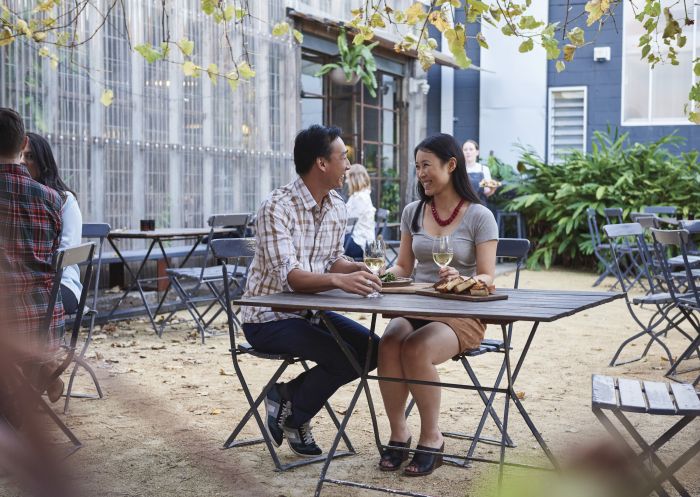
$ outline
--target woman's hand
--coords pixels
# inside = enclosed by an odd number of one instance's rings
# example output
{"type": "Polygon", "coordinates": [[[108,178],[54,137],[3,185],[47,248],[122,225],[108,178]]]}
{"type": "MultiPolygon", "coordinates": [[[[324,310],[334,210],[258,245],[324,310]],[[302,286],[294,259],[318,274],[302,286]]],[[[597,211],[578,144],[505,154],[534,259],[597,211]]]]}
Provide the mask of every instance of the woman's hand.
{"type": "Polygon", "coordinates": [[[441,280],[451,278],[456,276],[460,276],[458,270],[450,266],[447,266],[439,269],[439,276],[441,280]]]}

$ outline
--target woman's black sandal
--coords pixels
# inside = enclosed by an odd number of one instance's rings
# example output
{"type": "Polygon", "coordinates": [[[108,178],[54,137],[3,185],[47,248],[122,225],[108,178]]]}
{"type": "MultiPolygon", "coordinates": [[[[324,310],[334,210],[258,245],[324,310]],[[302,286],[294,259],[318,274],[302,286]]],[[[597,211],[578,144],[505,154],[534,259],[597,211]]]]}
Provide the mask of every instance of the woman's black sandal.
{"type": "MultiPolygon", "coordinates": [[[[407,460],[409,455],[408,451],[387,447],[382,451],[379,465],[380,471],[394,471],[399,470],[403,462],[407,460]],[[387,462],[391,463],[388,465],[384,464],[387,462]]],[[[409,448],[411,443],[411,436],[406,442],[389,441],[387,445],[399,448],[409,448]]]]}
{"type": "Polygon", "coordinates": [[[404,475],[412,477],[425,476],[430,475],[435,469],[443,464],[443,460],[444,442],[440,448],[435,448],[419,445],[415,448],[418,450],[428,451],[432,453],[420,453],[416,452],[408,466],[404,470],[404,475]],[[416,471],[409,471],[408,467],[415,466],[416,471]]]}

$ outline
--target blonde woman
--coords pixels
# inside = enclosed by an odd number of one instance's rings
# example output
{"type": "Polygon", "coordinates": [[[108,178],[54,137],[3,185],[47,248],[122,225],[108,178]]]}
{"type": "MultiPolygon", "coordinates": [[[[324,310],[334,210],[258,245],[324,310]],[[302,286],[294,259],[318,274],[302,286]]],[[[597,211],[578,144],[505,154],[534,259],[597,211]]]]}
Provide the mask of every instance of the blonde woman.
{"type": "Polygon", "coordinates": [[[365,244],[375,238],[375,208],[372,204],[370,182],[370,178],[365,167],[360,164],[352,164],[346,176],[346,182],[348,187],[349,197],[346,205],[348,219],[356,218],[357,220],[352,231],[346,234],[345,245],[345,253],[350,257],[362,259],[365,244]]]}

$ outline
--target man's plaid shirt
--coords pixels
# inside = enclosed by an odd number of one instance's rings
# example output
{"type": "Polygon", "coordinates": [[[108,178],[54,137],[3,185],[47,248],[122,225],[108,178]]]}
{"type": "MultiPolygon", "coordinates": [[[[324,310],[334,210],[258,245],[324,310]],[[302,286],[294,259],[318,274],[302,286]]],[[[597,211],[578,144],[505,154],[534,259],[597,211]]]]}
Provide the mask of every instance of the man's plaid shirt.
{"type": "MultiPolygon", "coordinates": [[[[299,176],[295,181],[273,191],[262,204],[257,214],[256,225],[256,253],[249,269],[245,296],[255,296],[292,291],[287,280],[289,274],[294,268],[317,273],[326,273],[337,260],[344,257],[344,237],[347,221],[345,202],[336,191],[330,191],[319,206],[302,180],[299,176]]],[[[243,323],[260,323],[285,319],[303,317],[296,313],[273,312],[268,308],[243,306],[241,314],[243,323]]]]}
{"type": "MultiPolygon", "coordinates": [[[[46,316],[54,274],[51,265],[53,255],[59,247],[61,228],[61,214],[62,200],[58,193],[32,179],[26,167],[18,164],[0,164],[0,268],[3,287],[0,299],[3,311],[13,314],[5,323],[13,333],[33,335],[40,331],[40,327],[46,316]]],[[[52,342],[63,330],[63,309],[59,297],[54,313],[49,336],[44,338],[52,342]]]]}

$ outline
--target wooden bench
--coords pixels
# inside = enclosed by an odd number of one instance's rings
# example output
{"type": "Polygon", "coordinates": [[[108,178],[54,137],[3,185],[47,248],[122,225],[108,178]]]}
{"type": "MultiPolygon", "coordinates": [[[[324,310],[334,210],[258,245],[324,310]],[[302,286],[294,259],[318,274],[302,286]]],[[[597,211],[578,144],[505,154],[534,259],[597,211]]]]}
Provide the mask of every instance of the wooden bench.
{"type": "Polygon", "coordinates": [[[592,375],[592,409],[594,413],[611,435],[626,448],[629,454],[636,462],[635,468],[643,475],[639,492],[630,493],[630,495],[647,495],[655,490],[661,497],[669,495],[662,486],[664,482],[669,482],[681,496],[690,497],[688,492],[673,475],[700,451],[700,440],[695,436],[691,447],[669,464],[665,464],[657,454],[658,449],[669,441],[697,418],[700,414],[700,398],[691,384],[645,381],[626,378],[616,378],[600,375],[592,375]],[[674,425],[653,442],[648,443],[626,417],[624,412],[641,413],[651,415],[682,416],[674,425]],[[638,452],[628,443],[626,437],[603,412],[610,410],[642,451],[638,452]],[[648,459],[653,465],[645,464],[648,459]],[[654,465],[658,469],[654,475],[654,465]]]}

